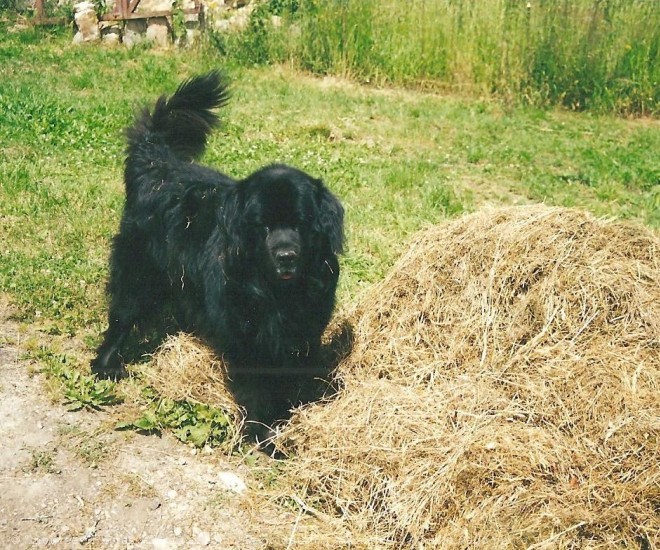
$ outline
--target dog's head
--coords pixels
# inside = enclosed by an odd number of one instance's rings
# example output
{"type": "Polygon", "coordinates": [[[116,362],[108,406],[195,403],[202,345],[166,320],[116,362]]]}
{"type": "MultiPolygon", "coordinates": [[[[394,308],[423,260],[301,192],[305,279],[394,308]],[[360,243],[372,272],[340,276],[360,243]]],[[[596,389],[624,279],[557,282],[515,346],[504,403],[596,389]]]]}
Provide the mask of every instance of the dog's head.
{"type": "Polygon", "coordinates": [[[290,284],[306,276],[321,263],[326,262],[328,269],[336,269],[336,256],[343,250],[343,209],[340,203],[328,190],[321,181],[313,178],[301,171],[284,165],[272,165],[256,172],[238,184],[238,202],[233,222],[238,253],[253,261],[264,277],[281,284],[290,284]],[[333,265],[327,264],[329,256],[333,265]]]}
{"type": "Polygon", "coordinates": [[[315,278],[323,287],[327,283],[336,283],[339,268],[337,257],[343,250],[343,207],[322,182],[297,169],[284,165],[271,165],[256,172],[236,184],[223,181],[221,185],[214,183],[191,186],[182,199],[182,211],[187,235],[191,241],[203,241],[219,237],[225,242],[220,245],[225,274],[239,278],[257,276],[273,284],[290,285],[304,278],[315,278]]]}

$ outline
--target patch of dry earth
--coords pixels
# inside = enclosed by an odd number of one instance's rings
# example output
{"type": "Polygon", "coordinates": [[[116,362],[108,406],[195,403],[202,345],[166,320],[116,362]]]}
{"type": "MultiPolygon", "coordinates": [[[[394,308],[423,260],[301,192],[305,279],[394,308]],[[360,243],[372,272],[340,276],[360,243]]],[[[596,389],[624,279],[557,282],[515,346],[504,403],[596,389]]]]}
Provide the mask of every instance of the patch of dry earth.
{"type": "Polygon", "coordinates": [[[276,511],[267,519],[250,504],[250,489],[241,495],[232,492],[223,484],[220,473],[229,472],[244,480],[250,475],[245,466],[230,458],[193,451],[166,434],[161,438],[114,431],[108,428],[113,421],[107,413],[71,412],[47,399],[40,375],[30,375],[21,355],[19,330],[4,314],[0,324],[0,548],[145,548],[162,549],[189,548],[256,549],[281,547],[281,543],[268,542],[265,533],[278,523],[278,531],[285,533],[291,528],[291,519],[276,511]]]}

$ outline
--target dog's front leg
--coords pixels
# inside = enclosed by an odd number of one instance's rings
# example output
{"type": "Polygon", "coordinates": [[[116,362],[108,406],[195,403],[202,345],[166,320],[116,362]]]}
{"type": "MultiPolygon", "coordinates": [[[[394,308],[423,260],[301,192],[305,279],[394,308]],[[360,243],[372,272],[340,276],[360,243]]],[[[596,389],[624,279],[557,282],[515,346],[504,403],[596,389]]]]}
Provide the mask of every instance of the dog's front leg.
{"type": "Polygon", "coordinates": [[[92,362],[91,367],[92,373],[101,378],[113,379],[116,380],[124,377],[126,373],[120,353],[121,346],[129,333],[132,327],[124,324],[117,320],[111,320],[110,325],[104,336],[104,340],[97,350],[96,358],[92,362]]]}

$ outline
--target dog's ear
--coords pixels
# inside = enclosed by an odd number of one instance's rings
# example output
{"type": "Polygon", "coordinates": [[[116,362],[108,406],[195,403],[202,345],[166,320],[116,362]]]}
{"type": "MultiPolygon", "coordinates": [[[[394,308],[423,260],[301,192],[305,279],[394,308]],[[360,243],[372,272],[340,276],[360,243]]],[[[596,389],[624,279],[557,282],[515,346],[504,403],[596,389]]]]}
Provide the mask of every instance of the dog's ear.
{"type": "Polygon", "coordinates": [[[339,254],[343,252],[344,242],[344,209],[339,201],[325,186],[321,180],[316,180],[318,192],[317,199],[317,211],[313,226],[314,231],[325,236],[328,240],[333,254],[339,254]]]}
{"type": "Polygon", "coordinates": [[[216,186],[206,185],[196,185],[187,189],[181,201],[181,211],[184,219],[180,221],[185,224],[185,234],[194,239],[204,238],[208,237],[217,224],[216,215],[221,199],[219,191],[216,186]]]}

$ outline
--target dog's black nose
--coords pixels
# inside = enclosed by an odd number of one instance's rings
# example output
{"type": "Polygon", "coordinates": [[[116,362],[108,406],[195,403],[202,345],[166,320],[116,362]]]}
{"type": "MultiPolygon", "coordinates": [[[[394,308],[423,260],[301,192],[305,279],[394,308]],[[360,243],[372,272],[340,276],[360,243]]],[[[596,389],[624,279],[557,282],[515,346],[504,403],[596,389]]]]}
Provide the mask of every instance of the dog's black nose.
{"type": "Polygon", "coordinates": [[[276,259],[279,265],[284,266],[289,266],[295,263],[297,256],[297,252],[293,250],[281,250],[276,252],[276,259]]]}

